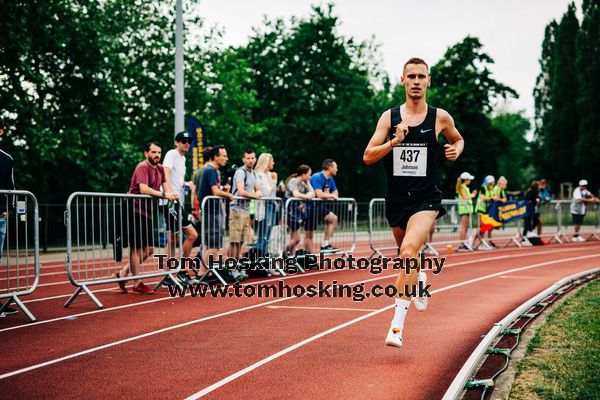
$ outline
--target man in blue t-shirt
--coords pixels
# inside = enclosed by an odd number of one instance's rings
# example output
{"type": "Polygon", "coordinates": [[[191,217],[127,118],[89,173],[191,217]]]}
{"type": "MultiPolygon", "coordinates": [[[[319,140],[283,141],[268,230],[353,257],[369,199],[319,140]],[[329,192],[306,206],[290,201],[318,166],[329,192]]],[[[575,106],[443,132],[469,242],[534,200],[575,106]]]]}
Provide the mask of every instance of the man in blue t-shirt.
{"type": "Polygon", "coordinates": [[[316,199],[323,200],[312,202],[312,207],[309,208],[309,217],[305,227],[305,242],[306,248],[309,253],[314,253],[312,240],[314,231],[321,221],[325,221],[324,239],[320,250],[321,252],[334,253],[340,250],[330,244],[330,240],[337,225],[337,216],[322,201],[336,201],[339,197],[338,191],[333,177],[337,175],[338,168],[336,162],[331,159],[325,159],[322,165],[322,171],[314,174],[310,179],[310,183],[314,190],[316,199]]]}
{"type": "Polygon", "coordinates": [[[234,197],[230,190],[230,185],[221,186],[221,184],[218,170],[227,164],[228,159],[226,150],[222,144],[212,147],[209,153],[209,160],[205,165],[199,184],[198,193],[198,198],[204,234],[203,241],[203,245],[207,248],[203,249],[204,263],[208,262],[210,254],[215,255],[217,251],[223,247],[223,240],[225,224],[224,200],[212,198],[207,200],[203,205],[204,198],[210,196],[218,196],[231,201],[234,197]]]}

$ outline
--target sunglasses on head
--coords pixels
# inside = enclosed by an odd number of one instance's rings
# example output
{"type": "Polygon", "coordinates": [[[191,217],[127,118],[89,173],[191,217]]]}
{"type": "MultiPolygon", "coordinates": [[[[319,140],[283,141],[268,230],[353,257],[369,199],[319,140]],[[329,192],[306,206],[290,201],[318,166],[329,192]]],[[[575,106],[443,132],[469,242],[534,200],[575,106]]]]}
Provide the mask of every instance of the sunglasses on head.
{"type": "Polygon", "coordinates": [[[186,144],[192,144],[193,140],[191,139],[183,139],[179,141],[181,142],[179,143],[186,144]]]}

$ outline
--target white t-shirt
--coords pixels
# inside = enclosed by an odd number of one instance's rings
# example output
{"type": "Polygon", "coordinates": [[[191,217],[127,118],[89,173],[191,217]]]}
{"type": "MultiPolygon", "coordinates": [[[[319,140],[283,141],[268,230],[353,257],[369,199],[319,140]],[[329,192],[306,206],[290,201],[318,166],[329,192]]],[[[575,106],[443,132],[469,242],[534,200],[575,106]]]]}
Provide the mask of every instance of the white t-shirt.
{"type": "Polygon", "coordinates": [[[573,195],[573,199],[571,205],[571,214],[580,214],[582,215],[586,213],[586,202],[578,202],[575,200],[579,199],[591,197],[590,192],[586,189],[582,190],[578,187],[574,189],[573,195]]]}
{"type": "Polygon", "coordinates": [[[272,178],[271,173],[267,172],[268,173],[262,172],[257,172],[257,182],[260,188],[262,197],[275,197],[275,183],[272,178]]]}
{"type": "Polygon", "coordinates": [[[181,199],[185,198],[183,188],[185,175],[186,171],[185,156],[180,155],[176,149],[170,149],[166,154],[163,161],[163,167],[170,168],[170,182],[172,186],[174,193],[179,193],[181,199]]]}

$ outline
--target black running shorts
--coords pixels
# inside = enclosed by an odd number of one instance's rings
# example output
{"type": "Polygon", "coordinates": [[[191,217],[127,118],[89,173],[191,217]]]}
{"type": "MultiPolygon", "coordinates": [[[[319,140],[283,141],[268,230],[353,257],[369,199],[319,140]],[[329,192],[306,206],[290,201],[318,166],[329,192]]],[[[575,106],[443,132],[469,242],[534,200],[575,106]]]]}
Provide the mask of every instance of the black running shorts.
{"type": "Polygon", "coordinates": [[[405,230],[409,221],[410,217],[418,212],[427,210],[438,211],[437,219],[446,214],[446,211],[442,205],[442,193],[438,191],[427,194],[423,194],[415,196],[401,197],[392,196],[390,195],[386,196],[386,217],[391,227],[399,227],[405,230]]]}

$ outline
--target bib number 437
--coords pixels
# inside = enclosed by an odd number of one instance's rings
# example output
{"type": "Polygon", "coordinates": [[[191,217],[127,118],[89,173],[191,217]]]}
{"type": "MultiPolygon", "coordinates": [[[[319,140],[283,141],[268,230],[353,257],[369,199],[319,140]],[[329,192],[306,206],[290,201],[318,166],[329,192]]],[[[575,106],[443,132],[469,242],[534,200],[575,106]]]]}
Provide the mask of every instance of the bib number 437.
{"type": "Polygon", "coordinates": [[[394,163],[393,168],[394,172],[394,176],[401,176],[424,177],[427,173],[427,146],[398,146],[393,148],[393,155],[394,163]]]}
{"type": "Polygon", "coordinates": [[[414,161],[415,163],[418,162],[418,158],[421,151],[421,150],[402,149],[399,158],[401,161],[410,163],[414,161]]]}

